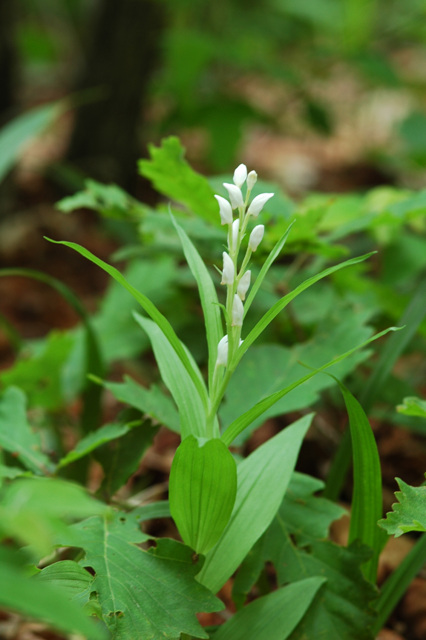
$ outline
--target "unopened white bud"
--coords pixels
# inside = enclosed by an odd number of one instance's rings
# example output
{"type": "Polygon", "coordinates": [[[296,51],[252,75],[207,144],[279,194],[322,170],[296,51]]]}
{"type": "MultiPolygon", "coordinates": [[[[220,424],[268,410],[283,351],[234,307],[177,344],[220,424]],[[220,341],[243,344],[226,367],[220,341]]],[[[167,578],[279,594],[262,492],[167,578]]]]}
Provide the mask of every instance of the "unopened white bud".
{"type": "Polygon", "coordinates": [[[258,247],[260,243],[263,238],[264,232],[264,225],[258,225],[256,226],[255,226],[250,235],[248,246],[251,251],[254,252],[258,247]]]}
{"type": "Polygon", "coordinates": [[[257,180],[257,176],[258,178],[256,171],[253,170],[249,172],[247,178],[247,188],[250,192],[257,180]]]}
{"type": "Polygon", "coordinates": [[[243,302],[245,300],[245,296],[247,292],[250,285],[251,275],[251,271],[249,270],[243,274],[238,284],[237,290],[237,294],[243,302]]]}
{"type": "Polygon", "coordinates": [[[238,218],[233,222],[232,227],[232,247],[233,251],[235,251],[237,246],[239,229],[239,220],[238,218]]]}
{"type": "Polygon", "coordinates": [[[232,311],[232,326],[237,326],[241,327],[243,322],[244,309],[243,304],[239,296],[236,293],[234,296],[232,311]]]}
{"type": "Polygon", "coordinates": [[[234,172],[233,179],[234,184],[238,187],[241,188],[245,181],[247,177],[247,169],[246,165],[242,164],[240,164],[235,170],[234,172]]]}
{"type": "Polygon", "coordinates": [[[270,198],[275,195],[272,193],[264,193],[260,194],[253,199],[247,211],[248,215],[253,215],[253,217],[257,217],[265,204],[270,198]]]}
{"type": "Polygon", "coordinates": [[[235,275],[235,270],[233,262],[229,255],[225,252],[223,252],[223,264],[222,279],[221,284],[232,285],[234,281],[235,275]]]}
{"type": "Polygon", "coordinates": [[[221,219],[221,225],[227,224],[231,224],[233,220],[232,208],[230,203],[226,199],[218,195],[214,195],[219,205],[219,211],[221,219]]]}
{"type": "Polygon", "coordinates": [[[243,196],[240,187],[233,184],[225,183],[222,185],[227,189],[231,203],[232,209],[244,206],[243,196]]]}
{"type": "Polygon", "coordinates": [[[218,342],[216,366],[220,366],[221,365],[226,366],[228,361],[228,335],[226,335],[218,342]]]}

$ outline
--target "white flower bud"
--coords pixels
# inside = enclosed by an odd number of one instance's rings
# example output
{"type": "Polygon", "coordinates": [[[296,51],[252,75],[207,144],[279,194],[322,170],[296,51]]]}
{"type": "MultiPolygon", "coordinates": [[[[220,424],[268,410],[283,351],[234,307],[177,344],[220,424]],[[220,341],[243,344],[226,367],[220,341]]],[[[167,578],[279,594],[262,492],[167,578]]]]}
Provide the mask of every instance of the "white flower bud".
{"type": "Polygon", "coordinates": [[[232,285],[234,281],[235,275],[235,270],[233,262],[229,255],[225,252],[223,252],[223,264],[222,279],[221,284],[232,285]]]}
{"type": "Polygon", "coordinates": [[[232,209],[244,206],[244,203],[242,193],[240,187],[236,186],[237,185],[227,183],[223,183],[223,186],[227,189],[231,203],[232,209]]]}
{"type": "Polygon", "coordinates": [[[247,211],[248,215],[253,215],[253,217],[257,217],[265,204],[270,198],[275,195],[272,193],[264,193],[260,194],[253,199],[247,211]]]}
{"type": "Polygon", "coordinates": [[[234,252],[237,246],[239,229],[239,220],[238,218],[233,222],[232,227],[232,248],[234,252]]]}
{"type": "Polygon", "coordinates": [[[259,225],[255,226],[250,235],[248,246],[251,251],[254,252],[258,247],[263,237],[264,233],[264,225],[259,225]]]}
{"type": "Polygon", "coordinates": [[[238,284],[237,290],[237,294],[243,302],[245,300],[245,296],[247,292],[250,285],[251,275],[251,271],[249,270],[243,274],[238,284]]]}
{"type": "Polygon", "coordinates": [[[219,205],[220,211],[219,211],[221,219],[221,225],[227,224],[231,224],[233,220],[232,208],[230,204],[226,199],[218,195],[214,195],[219,205]]]}
{"type": "Polygon", "coordinates": [[[233,179],[234,184],[238,187],[241,188],[245,181],[247,177],[247,169],[246,165],[242,164],[240,164],[235,170],[234,172],[233,179]]]}
{"type": "Polygon", "coordinates": [[[225,335],[218,343],[217,354],[216,367],[221,365],[226,366],[228,361],[228,335],[225,335]]]}
{"type": "Polygon", "coordinates": [[[247,188],[250,192],[257,180],[257,176],[258,178],[256,171],[252,170],[253,171],[250,171],[247,177],[247,188]]]}
{"type": "Polygon", "coordinates": [[[243,321],[244,309],[243,304],[239,296],[235,293],[233,302],[232,313],[232,326],[242,326],[243,321]]]}

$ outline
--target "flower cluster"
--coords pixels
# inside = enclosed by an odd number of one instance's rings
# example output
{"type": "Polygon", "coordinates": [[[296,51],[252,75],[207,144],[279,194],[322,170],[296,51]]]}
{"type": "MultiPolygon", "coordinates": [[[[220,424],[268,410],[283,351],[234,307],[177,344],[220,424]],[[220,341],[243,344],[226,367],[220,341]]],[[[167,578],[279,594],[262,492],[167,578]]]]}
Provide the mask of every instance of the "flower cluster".
{"type": "Polygon", "coordinates": [[[227,286],[226,313],[226,319],[227,333],[218,344],[217,366],[227,366],[229,354],[234,352],[241,342],[241,330],[244,314],[244,301],[251,282],[251,271],[247,267],[252,253],[256,251],[264,235],[264,225],[258,224],[251,231],[246,252],[240,267],[238,267],[238,254],[249,223],[252,218],[256,219],[267,201],[275,194],[263,193],[256,196],[250,201],[251,192],[257,180],[257,173],[253,171],[247,172],[247,166],[241,163],[235,170],[233,177],[233,184],[223,183],[228,193],[229,200],[219,195],[214,195],[217,201],[222,225],[228,225],[227,247],[228,251],[223,253],[223,267],[221,284],[227,286]],[[237,210],[238,217],[234,220],[234,210],[237,210]],[[242,189],[246,185],[244,197],[242,189]]]}

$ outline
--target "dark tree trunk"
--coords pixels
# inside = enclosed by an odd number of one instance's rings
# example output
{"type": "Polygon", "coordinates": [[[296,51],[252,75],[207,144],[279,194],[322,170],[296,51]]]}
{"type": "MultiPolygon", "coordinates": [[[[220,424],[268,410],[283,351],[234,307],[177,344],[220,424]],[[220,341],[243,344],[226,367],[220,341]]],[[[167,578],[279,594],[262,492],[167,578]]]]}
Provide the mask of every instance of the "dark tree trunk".
{"type": "Polygon", "coordinates": [[[14,19],[13,6],[14,0],[0,0],[0,125],[4,124],[4,122],[9,115],[9,112],[15,104],[14,95],[14,81],[16,70],[16,53],[14,45],[14,19]]]}
{"type": "Polygon", "coordinates": [[[75,125],[68,152],[68,160],[77,164],[91,176],[104,181],[113,181],[131,190],[136,180],[136,160],[142,154],[139,137],[142,109],[149,81],[157,62],[162,21],[161,4],[156,0],[101,0],[91,32],[85,67],[77,89],[99,90],[99,98],[77,109],[75,125]]]}

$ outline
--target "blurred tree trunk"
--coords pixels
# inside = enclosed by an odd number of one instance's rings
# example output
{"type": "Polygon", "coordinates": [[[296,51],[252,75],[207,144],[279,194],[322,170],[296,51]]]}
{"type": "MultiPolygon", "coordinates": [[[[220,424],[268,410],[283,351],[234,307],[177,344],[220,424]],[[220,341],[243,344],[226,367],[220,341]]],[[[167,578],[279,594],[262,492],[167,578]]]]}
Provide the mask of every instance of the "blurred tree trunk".
{"type": "Polygon", "coordinates": [[[136,160],[141,154],[139,130],[141,122],[142,108],[151,76],[157,63],[162,22],[161,5],[157,0],[100,0],[91,30],[85,68],[76,90],[99,90],[99,96],[89,103],[77,108],[75,124],[68,152],[68,160],[76,164],[93,177],[105,181],[113,181],[132,191],[137,175],[136,160]]]}
{"type": "Polygon", "coordinates": [[[0,125],[4,124],[4,120],[8,116],[7,112],[14,106],[14,77],[16,69],[16,53],[14,45],[14,23],[13,4],[14,0],[0,0],[0,125]]]}

